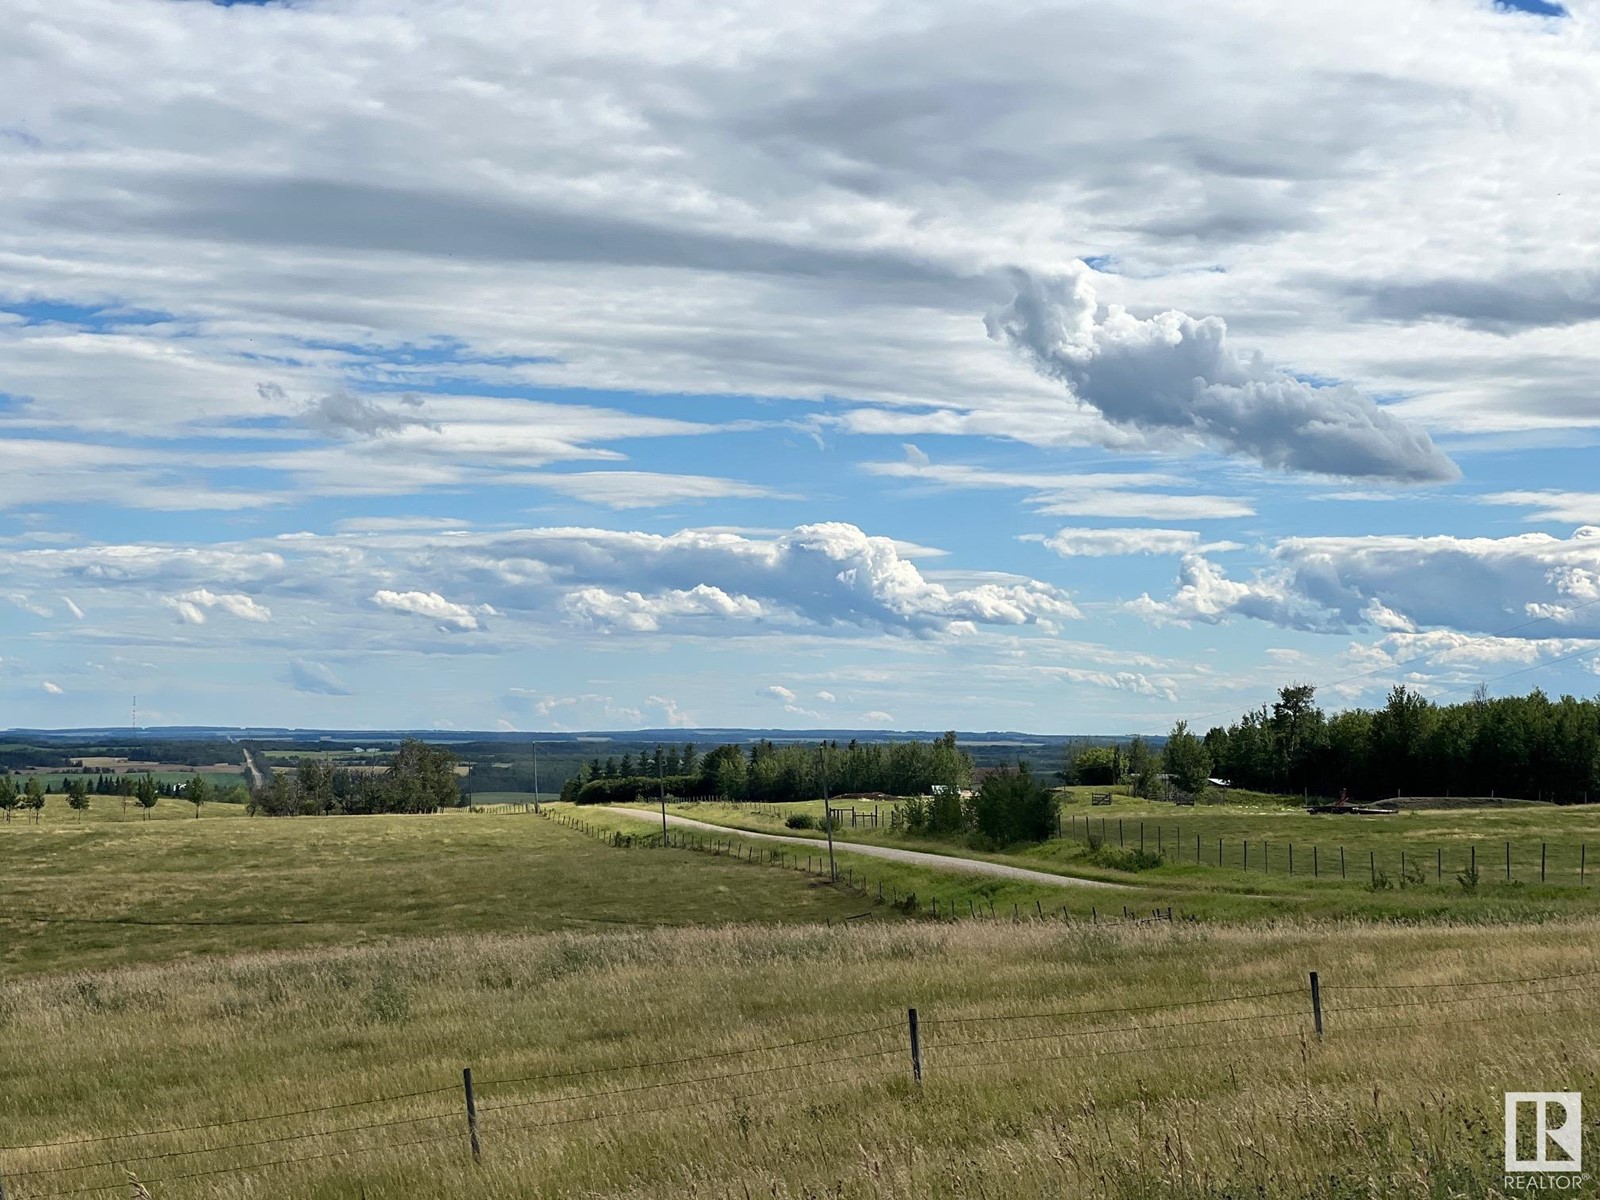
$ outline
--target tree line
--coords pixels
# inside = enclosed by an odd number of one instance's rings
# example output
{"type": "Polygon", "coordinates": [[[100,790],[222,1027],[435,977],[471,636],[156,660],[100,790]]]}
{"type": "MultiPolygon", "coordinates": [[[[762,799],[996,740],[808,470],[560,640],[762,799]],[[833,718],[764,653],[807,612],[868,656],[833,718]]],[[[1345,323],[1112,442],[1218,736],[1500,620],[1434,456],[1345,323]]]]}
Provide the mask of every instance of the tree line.
{"type": "Polygon", "coordinates": [[[448,750],[414,739],[405,739],[383,767],[375,770],[354,771],[315,757],[303,757],[293,770],[269,769],[269,778],[250,794],[249,813],[276,816],[348,814],[427,813],[466,805],[455,768],[456,756],[448,750]]]}
{"type": "Polygon", "coordinates": [[[626,802],[665,793],[677,796],[713,796],[732,801],[777,803],[859,792],[879,792],[899,796],[929,795],[936,786],[965,787],[973,776],[971,757],[957,746],[954,731],[934,740],[873,743],[776,744],[764,738],[746,748],[726,743],[702,755],[692,744],[682,748],[657,746],[653,753],[591,761],[562,787],[561,799],[583,804],[626,802]]]}
{"type": "Polygon", "coordinates": [[[1555,701],[1538,689],[1524,696],[1490,698],[1482,685],[1467,702],[1440,705],[1401,685],[1392,689],[1383,708],[1345,710],[1329,716],[1315,705],[1312,685],[1296,683],[1280,690],[1278,701],[1247,713],[1228,727],[1209,730],[1203,746],[1219,772],[1239,784],[1264,790],[1336,794],[1343,788],[1354,797],[1368,799],[1397,795],[1491,795],[1571,803],[1600,798],[1600,700],[1563,696],[1555,701]]]}
{"type": "Polygon", "coordinates": [[[1329,714],[1315,703],[1315,686],[1296,682],[1280,689],[1276,702],[1248,711],[1230,725],[1213,727],[1200,739],[1179,721],[1158,753],[1140,737],[1118,746],[1079,746],[1069,750],[1064,776],[1071,783],[1104,784],[1130,782],[1150,788],[1159,771],[1187,790],[1199,790],[1208,776],[1224,778],[1233,785],[1268,792],[1332,796],[1344,793],[1360,801],[1403,795],[1487,795],[1568,803],[1600,800],[1600,700],[1563,696],[1554,701],[1540,689],[1523,696],[1491,698],[1481,686],[1469,701],[1441,705],[1404,686],[1393,687],[1381,709],[1352,708],[1329,714]]]}

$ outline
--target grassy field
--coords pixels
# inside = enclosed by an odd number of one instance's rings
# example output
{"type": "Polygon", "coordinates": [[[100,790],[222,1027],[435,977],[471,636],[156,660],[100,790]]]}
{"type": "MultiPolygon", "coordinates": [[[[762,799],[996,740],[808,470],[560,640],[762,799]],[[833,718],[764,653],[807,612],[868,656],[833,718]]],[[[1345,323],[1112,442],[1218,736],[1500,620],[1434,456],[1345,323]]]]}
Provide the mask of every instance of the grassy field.
{"type": "Polygon", "coordinates": [[[766,1197],[893,1200],[1089,1196],[1126,1200],[1223,1200],[1228,1197],[1483,1197],[1501,1195],[1501,1092],[1600,1088],[1600,1014],[1590,1004],[1600,920],[1537,927],[1283,927],[859,924],[486,936],[43,976],[0,984],[1,1168],[15,1200],[65,1194],[126,1195],[130,1169],[162,1200],[612,1196],[640,1200],[766,1197]],[[463,1066],[474,1070],[484,1149],[479,1167],[469,1157],[460,1086],[463,1066]],[[1315,968],[1324,982],[1327,1038],[1314,1037],[1305,978],[1315,968]],[[905,1013],[919,1008],[925,1076],[912,1083],[905,1013]]]}
{"type": "MultiPolygon", "coordinates": [[[[1600,846],[1600,805],[1402,813],[1392,817],[1314,816],[1278,805],[1182,809],[1120,796],[1112,806],[1090,807],[1087,802],[1063,805],[1063,831],[1082,830],[1087,819],[1098,836],[1104,820],[1108,846],[1137,849],[1142,828],[1145,849],[1165,851],[1163,865],[1135,872],[1116,869],[1073,836],[998,852],[977,851],[960,841],[912,837],[889,829],[884,811],[876,828],[864,823],[867,805],[856,806],[864,822],[852,828],[846,816],[834,839],[839,846],[858,841],[967,856],[1139,887],[1140,906],[1173,906],[1177,912],[1210,919],[1251,920],[1269,913],[1327,919],[1348,918],[1499,921],[1585,915],[1600,911],[1600,878],[1590,869],[1579,887],[1580,845],[1600,846]],[[1477,846],[1478,886],[1468,891],[1459,880],[1477,846]],[[1504,881],[1504,846],[1512,841],[1513,880],[1504,881]],[[1547,882],[1539,882],[1541,841],[1547,845],[1547,882]],[[1193,863],[1194,837],[1201,838],[1202,864],[1193,863]],[[1223,840],[1225,867],[1215,866],[1218,838],[1223,840]],[[1243,869],[1243,846],[1250,841],[1250,870],[1243,869]],[[1346,877],[1339,877],[1340,847],[1345,847],[1346,877]],[[1290,845],[1294,847],[1295,875],[1288,875],[1290,845]],[[1402,851],[1411,877],[1401,873],[1402,851]]],[[[740,806],[702,803],[668,806],[671,812],[740,829],[824,840],[822,830],[789,830],[783,818],[790,811],[821,817],[821,801],[779,806],[740,806]]],[[[965,910],[966,894],[956,895],[958,913],[965,910]]]]}
{"type": "Polygon", "coordinates": [[[431,816],[246,818],[240,806],[206,805],[199,820],[183,801],[162,800],[149,820],[125,819],[107,797],[81,819],[53,801],[38,825],[19,817],[0,827],[0,970],[9,976],[28,972],[78,970],[191,955],[341,945],[458,933],[675,925],[748,920],[775,922],[836,920],[862,911],[861,899],[796,875],[678,852],[617,851],[531,814],[453,812],[431,816]]]}

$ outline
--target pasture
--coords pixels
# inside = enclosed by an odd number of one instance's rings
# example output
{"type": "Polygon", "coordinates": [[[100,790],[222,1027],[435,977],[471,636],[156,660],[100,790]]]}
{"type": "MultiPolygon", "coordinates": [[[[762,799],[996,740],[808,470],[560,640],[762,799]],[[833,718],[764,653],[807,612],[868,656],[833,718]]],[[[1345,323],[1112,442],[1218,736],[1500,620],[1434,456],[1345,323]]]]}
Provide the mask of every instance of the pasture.
{"type": "Polygon", "coordinates": [[[0,826],[0,970],[7,974],[88,969],[190,956],[379,942],[462,933],[673,925],[692,923],[822,921],[861,912],[860,900],[799,877],[726,860],[708,862],[682,852],[627,854],[529,814],[449,812],[431,816],[248,818],[240,806],[206,805],[197,821],[192,805],[162,799],[148,821],[101,797],[82,819],[53,797],[38,825],[19,817],[0,826]]]}
{"type": "Polygon", "coordinates": [[[1502,1091],[1600,1088],[1600,1013],[1585,1002],[1600,945],[1600,920],[1539,926],[1125,926],[853,924],[485,935],[47,975],[0,983],[1,1167],[14,1200],[69,1194],[126,1195],[131,1171],[161,1200],[447,1196],[680,1198],[825,1197],[837,1200],[1074,1196],[1211,1200],[1224,1196],[1467,1197],[1499,1195],[1502,1091]],[[462,1092],[462,1068],[473,1068],[483,1161],[472,1163],[462,1092]],[[1315,1037],[1306,980],[1314,968],[1323,980],[1326,1038],[1315,1037]],[[923,1083],[913,1082],[906,1011],[919,1009],[923,1083]]]}
{"type": "MultiPolygon", "coordinates": [[[[1279,803],[1243,806],[1204,805],[1186,809],[1119,795],[1111,806],[1091,806],[1086,799],[1062,805],[1062,837],[1034,845],[983,850],[958,839],[915,837],[889,827],[889,805],[880,805],[876,827],[866,820],[873,805],[857,801],[858,824],[850,825],[848,800],[834,839],[839,847],[857,841],[958,855],[1137,886],[1145,907],[1170,905],[1185,914],[1215,919],[1253,919],[1268,912],[1312,918],[1353,917],[1414,920],[1502,920],[1590,914],[1600,908],[1600,805],[1402,812],[1392,817],[1317,816],[1279,803]],[[1112,849],[1160,853],[1162,864],[1133,872],[1118,869],[1086,843],[1086,829],[1112,849]],[[1479,873],[1477,885],[1467,889],[1460,878],[1475,863],[1479,873]],[[1511,878],[1505,869],[1507,843],[1511,848],[1511,878]]],[[[799,811],[821,821],[821,800],[782,805],[668,804],[669,812],[738,829],[825,840],[822,830],[789,829],[785,817],[799,811]]]]}

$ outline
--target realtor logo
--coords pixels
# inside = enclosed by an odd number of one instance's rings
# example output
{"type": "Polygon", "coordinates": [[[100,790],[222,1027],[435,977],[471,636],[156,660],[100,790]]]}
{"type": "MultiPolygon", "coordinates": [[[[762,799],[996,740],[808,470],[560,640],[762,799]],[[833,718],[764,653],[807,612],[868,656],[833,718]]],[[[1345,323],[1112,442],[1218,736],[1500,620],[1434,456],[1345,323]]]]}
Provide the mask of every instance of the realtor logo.
{"type": "Polygon", "coordinates": [[[1581,1092],[1507,1092],[1505,1096],[1505,1171],[1509,1173],[1528,1172],[1577,1172],[1582,1171],[1581,1092]],[[1532,1158],[1520,1157],[1524,1149],[1532,1149],[1532,1158]]]}

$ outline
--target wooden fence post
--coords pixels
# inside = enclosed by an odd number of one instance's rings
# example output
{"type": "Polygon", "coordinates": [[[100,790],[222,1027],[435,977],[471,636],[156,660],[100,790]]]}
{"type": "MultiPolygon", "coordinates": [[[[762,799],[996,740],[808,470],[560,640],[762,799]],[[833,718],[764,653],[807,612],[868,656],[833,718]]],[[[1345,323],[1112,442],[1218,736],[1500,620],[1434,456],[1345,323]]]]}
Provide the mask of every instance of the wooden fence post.
{"type": "Polygon", "coordinates": [[[1345,849],[1341,844],[1340,851],[1340,864],[1341,880],[1347,879],[1346,866],[1346,860],[1345,849]]]}
{"type": "Polygon", "coordinates": [[[913,1078],[916,1085],[921,1087],[923,1074],[918,1016],[916,1008],[908,1008],[908,1019],[913,1078]]]}
{"type": "Polygon", "coordinates": [[[463,1081],[470,1145],[474,1163],[481,1162],[481,1149],[477,1113],[471,1067],[463,1068],[463,1081]]]}
{"type": "Polygon", "coordinates": [[[1324,1032],[1323,1021],[1323,1013],[1320,992],[1320,986],[1318,972],[1312,970],[1309,974],[1311,996],[1316,1037],[1321,1040],[1324,1032]]]}
{"type": "Polygon", "coordinates": [[[1508,840],[1505,844],[1505,860],[1506,878],[1508,882],[1512,879],[1511,849],[1511,842],[1508,840]]]}
{"type": "Polygon", "coordinates": [[[1314,844],[1313,851],[1313,873],[1314,879],[1320,878],[1319,867],[1319,854],[1318,849],[1314,844]]]}
{"type": "Polygon", "coordinates": [[[1541,842],[1541,860],[1540,877],[1541,883],[1546,882],[1547,843],[1541,842]]]}
{"type": "Polygon", "coordinates": [[[1580,844],[1580,886],[1584,886],[1585,882],[1586,868],[1586,844],[1580,844]]]}
{"type": "Polygon", "coordinates": [[[1442,882],[1442,848],[1436,848],[1436,883],[1442,882]]]}

